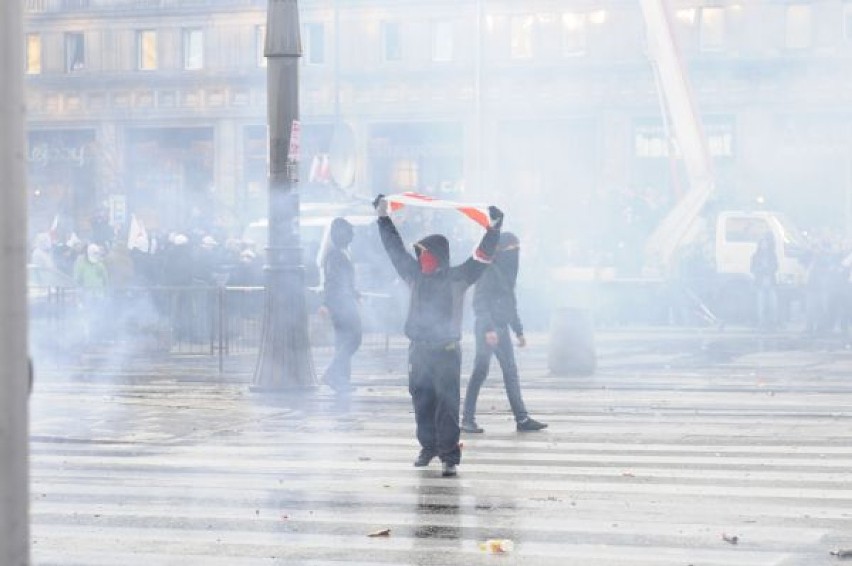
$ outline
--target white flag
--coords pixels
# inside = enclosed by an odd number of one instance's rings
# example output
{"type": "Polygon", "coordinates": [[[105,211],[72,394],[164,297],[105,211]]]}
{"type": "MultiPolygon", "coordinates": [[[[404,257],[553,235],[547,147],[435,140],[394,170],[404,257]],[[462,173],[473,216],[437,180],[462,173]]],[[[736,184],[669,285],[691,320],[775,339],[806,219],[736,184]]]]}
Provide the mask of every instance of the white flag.
{"type": "Polygon", "coordinates": [[[138,249],[144,253],[150,253],[150,243],[146,229],[143,221],[139,219],[132,213],[127,245],[129,250],[138,249]]]}

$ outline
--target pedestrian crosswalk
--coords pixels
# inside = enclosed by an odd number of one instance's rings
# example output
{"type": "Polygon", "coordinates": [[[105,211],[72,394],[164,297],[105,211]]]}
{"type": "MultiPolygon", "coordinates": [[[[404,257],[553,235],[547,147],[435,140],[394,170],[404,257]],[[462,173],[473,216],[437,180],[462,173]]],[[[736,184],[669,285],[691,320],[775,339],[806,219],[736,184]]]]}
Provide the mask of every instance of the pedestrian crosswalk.
{"type": "Polygon", "coordinates": [[[814,565],[835,563],[829,551],[852,544],[852,384],[845,375],[792,364],[775,367],[730,364],[711,368],[646,367],[638,372],[604,362],[598,375],[580,378],[548,376],[540,354],[521,354],[525,399],[534,416],[551,424],[545,432],[517,434],[496,372],[483,389],[478,420],[487,433],[463,436],[463,459],[458,478],[442,478],[437,460],[426,470],[411,466],[417,452],[410,404],[401,367],[380,368],[365,362],[355,378],[358,389],[349,401],[337,400],[323,389],[304,395],[259,396],[248,391],[246,374],[223,380],[160,375],[92,379],[82,383],[56,376],[39,382],[33,397],[31,459],[33,564],[81,566],[228,565],[475,565],[479,564],[566,565],[814,565]],[[494,557],[480,548],[487,539],[511,539],[515,544],[512,553],[494,557]],[[389,528],[388,536],[367,536],[389,528]]]}

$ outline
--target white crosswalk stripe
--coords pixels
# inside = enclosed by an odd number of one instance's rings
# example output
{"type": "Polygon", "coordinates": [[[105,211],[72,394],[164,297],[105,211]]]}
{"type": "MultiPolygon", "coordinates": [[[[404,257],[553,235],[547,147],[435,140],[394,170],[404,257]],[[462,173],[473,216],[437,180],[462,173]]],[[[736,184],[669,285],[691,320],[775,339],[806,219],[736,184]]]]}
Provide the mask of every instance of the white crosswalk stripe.
{"type": "Polygon", "coordinates": [[[516,434],[497,372],[483,390],[479,420],[487,433],[462,437],[464,455],[458,478],[441,478],[437,461],[426,471],[411,467],[417,451],[409,398],[401,372],[361,372],[355,379],[359,388],[349,404],[339,402],[322,390],[303,398],[263,397],[250,393],[242,380],[176,382],[168,376],[81,383],[59,378],[39,383],[33,398],[31,442],[33,563],[65,566],[246,565],[450,565],[487,564],[615,566],[758,565],[808,566],[833,563],[829,550],[852,545],[852,381],[830,373],[799,375],[783,366],[752,374],[747,367],[729,367],[728,371],[624,370],[613,366],[590,378],[547,377],[539,357],[527,356],[523,391],[533,415],[551,424],[549,430],[532,434],[516,434]],[[484,553],[479,544],[492,537],[514,540],[514,552],[497,558],[484,553]],[[388,537],[367,537],[379,529],[391,529],[388,537]],[[722,540],[722,533],[739,537],[736,545],[722,540]]]}

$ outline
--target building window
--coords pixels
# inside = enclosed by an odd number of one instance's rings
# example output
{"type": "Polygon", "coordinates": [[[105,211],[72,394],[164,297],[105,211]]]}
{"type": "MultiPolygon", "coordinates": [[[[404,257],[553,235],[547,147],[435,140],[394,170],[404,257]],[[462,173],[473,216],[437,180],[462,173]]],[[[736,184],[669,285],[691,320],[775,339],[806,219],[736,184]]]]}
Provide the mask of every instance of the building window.
{"type": "Polygon", "coordinates": [[[585,14],[573,12],[567,12],[562,14],[562,51],[564,56],[572,56],[583,55],[586,50],[586,26],[587,20],[585,14]]]}
{"type": "Polygon", "coordinates": [[[697,12],[697,8],[684,8],[680,9],[676,9],[675,16],[677,20],[688,26],[693,26],[696,22],[697,12]]]}
{"type": "Polygon", "coordinates": [[[434,22],[432,28],[432,58],[433,62],[445,62],[452,61],[454,48],[454,27],[452,22],[434,22]]]}
{"type": "Polygon", "coordinates": [[[812,40],[812,14],[810,5],[798,4],[793,4],[786,7],[786,28],[785,32],[786,46],[789,49],[806,49],[810,47],[812,40]]]}
{"type": "Polygon", "coordinates": [[[766,220],[760,218],[736,217],[726,218],[726,238],[729,242],[752,243],[756,243],[762,239],[771,230],[766,220]]]}
{"type": "Polygon", "coordinates": [[[604,9],[592,10],[588,15],[588,22],[594,25],[604,25],[607,21],[609,16],[608,11],[604,9]]]}
{"type": "Polygon", "coordinates": [[[723,8],[719,7],[705,7],[700,9],[700,49],[703,51],[720,51],[724,48],[725,34],[725,12],[723,8]]]}
{"type": "Polygon", "coordinates": [[[387,62],[398,61],[402,60],[402,51],[400,27],[399,23],[395,22],[382,22],[382,46],[383,60],[387,62]]]}
{"type": "Polygon", "coordinates": [[[418,162],[412,159],[399,159],[393,164],[392,179],[393,186],[395,190],[416,190],[419,185],[419,166],[418,162]]]}
{"type": "Polygon", "coordinates": [[[79,71],[85,68],[85,47],[84,34],[80,32],[71,32],[65,34],[65,48],[66,72],[74,72],[79,71]]]}
{"type": "Polygon", "coordinates": [[[326,63],[325,36],[325,26],[321,23],[310,23],[305,24],[306,48],[305,60],[308,64],[319,65],[326,63]]]}
{"type": "Polygon", "coordinates": [[[267,60],[265,56],[266,25],[258,25],[255,29],[256,53],[256,62],[258,67],[267,67],[267,60]]]}
{"type": "MultiPolygon", "coordinates": [[[[676,138],[667,136],[662,126],[657,124],[643,124],[635,127],[634,134],[634,147],[636,157],[645,158],[660,158],[672,156],[681,157],[680,148],[676,138]]],[[[703,124],[706,137],[707,148],[711,156],[715,158],[732,158],[734,154],[734,128],[733,121],[728,119],[712,119],[703,124]]]]}
{"type": "Polygon", "coordinates": [[[157,32],[153,30],[142,30],[137,33],[137,68],[140,70],[157,70],[157,32]]]}
{"type": "Polygon", "coordinates": [[[204,38],[202,29],[192,28],[194,29],[184,29],[183,34],[183,49],[184,69],[189,70],[198,70],[203,68],[204,64],[204,38]]]}
{"type": "Polygon", "coordinates": [[[42,69],[41,54],[41,38],[39,34],[35,33],[29,33],[26,37],[26,74],[40,74],[42,69]]]}
{"type": "MultiPolygon", "coordinates": [[[[656,158],[667,157],[671,152],[671,146],[676,145],[674,140],[669,140],[661,127],[645,126],[635,128],[634,136],[635,156],[642,158],[656,158]]],[[[673,153],[679,154],[676,146],[673,153]]]]}
{"type": "Polygon", "coordinates": [[[510,31],[510,55],[512,59],[527,59],[533,57],[533,39],[534,17],[530,15],[526,16],[515,16],[511,18],[510,31]]]}

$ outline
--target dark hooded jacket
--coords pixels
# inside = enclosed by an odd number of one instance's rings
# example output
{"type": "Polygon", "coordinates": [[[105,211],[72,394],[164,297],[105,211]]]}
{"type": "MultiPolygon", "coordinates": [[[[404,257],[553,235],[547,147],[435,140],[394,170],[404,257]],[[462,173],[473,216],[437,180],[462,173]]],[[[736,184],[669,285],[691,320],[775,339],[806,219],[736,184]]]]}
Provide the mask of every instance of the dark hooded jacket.
{"type": "MultiPolygon", "coordinates": [[[[515,290],[519,266],[519,249],[497,252],[491,265],[476,284],[473,300],[473,308],[478,321],[483,324],[486,332],[509,325],[517,336],[523,335],[523,327],[518,314],[515,290]]],[[[503,233],[500,239],[500,248],[519,243],[517,237],[510,233],[503,233]]]]}
{"type": "Polygon", "coordinates": [[[488,229],[474,255],[458,266],[450,266],[449,242],[444,236],[436,234],[426,237],[415,245],[415,257],[407,252],[398,231],[389,217],[380,217],[378,223],[383,244],[398,274],[410,287],[411,295],[404,333],[412,341],[438,345],[458,341],[461,337],[461,322],[464,293],[482,274],[494,253],[499,237],[499,229],[488,229]],[[438,261],[438,268],[433,274],[422,273],[419,260],[422,250],[428,250],[438,261]]]}
{"type": "Polygon", "coordinates": [[[778,269],[778,260],[775,251],[774,242],[770,239],[765,239],[758,243],[757,249],[752,256],[751,261],[750,270],[758,287],[774,286],[776,283],[776,276],[778,269]]]}
{"type": "Polygon", "coordinates": [[[358,292],[355,285],[355,275],[353,266],[348,254],[347,249],[353,238],[353,229],[351,224],[343,218],[334,218],[330,230],[330,245],[322,264],[324,277],[323,292],[323,304],[332,311],[350,307],[357,306],[358,292]]]}

